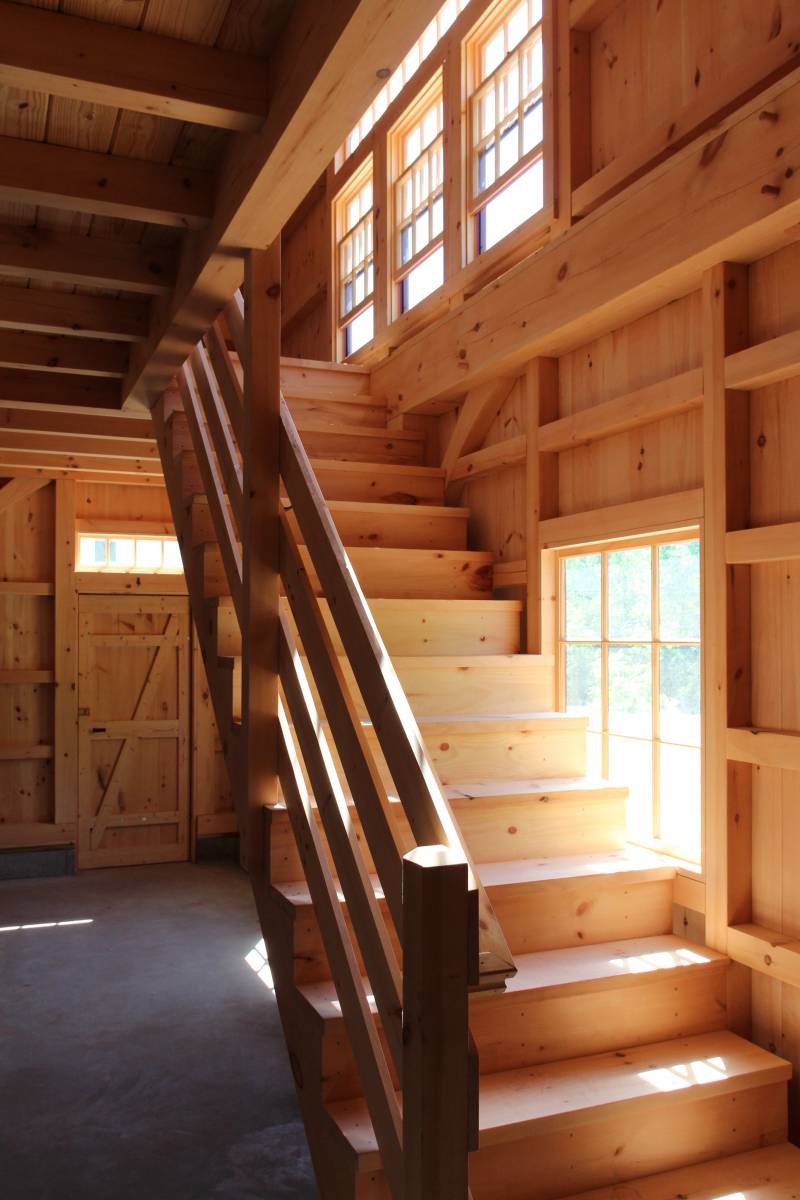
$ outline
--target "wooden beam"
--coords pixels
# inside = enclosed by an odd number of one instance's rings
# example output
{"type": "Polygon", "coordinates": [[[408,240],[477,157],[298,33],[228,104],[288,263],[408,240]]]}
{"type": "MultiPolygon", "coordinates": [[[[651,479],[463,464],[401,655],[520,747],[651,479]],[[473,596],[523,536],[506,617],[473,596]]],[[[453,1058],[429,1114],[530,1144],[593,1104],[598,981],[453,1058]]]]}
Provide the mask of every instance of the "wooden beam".
{"type": "MultiPolygon", "coordinates": [[[[728,727],[751,724],[752,687],[751,682],[750,579],[748,567],[729,567],[726,562],[726,534],[750,523],[749,396],[726,390],[725,359],[748,344],[749,303],[748,268],[739,264],[719,263],[705,274],[703,286],[703,358],[704,380],[703,433],[704,459],[704,535],[701,542],[703,577],[703,712],[706,899],[706,939],[708,946],[726,953],[729,925],[752,920],[752,769],[740,762],[729,761],[728,727]]],[[[733,971],[728,978],[728,1008],[734,1029],[748,1030],[750,1010],[750,980],[743,971],[733,971]]]]}
{"type": "Polygon", "coordinates": [[[792,331],[786,334],[743,349],[727,357],[725,364],[725,374],[726,386],[730,389],[749,391],[795,377],[800,373],[800,331],[792,331]]]}
{"type": "MultiPolygon", "coordinates": [[[[85,437],[78,435],[11,429],[0,423],[0,457],[7,451],[18,451],[41,455],[43,459],[52,454],[68,457],[83,456],[106,456],[134,460],[138,459],[149,460],[156,465],[160,464],[157,442],[151,439],[140,439],[104,437],[85,437]]],[[[116,469],[125,471],[125,464],[121,461],[116,469]]]]}
{"type": "Polygon", "coordinates": [[[25,746],[21,745],[0,745],[0,761],[22,761],[48,759],[53,759],[54,746],[46,744],[38,744],[25,746]]]}
{"type": "Polygon", "coordinates": [[[457,459],[481,446],[495,417],[515,384],[515,378],[503,378],[489,382],[476,389],[465,397],[440,465],[445,470],[448,483],[457,459]]]}
{"type": "Polygon", "coordinates": [[[800,558],[800,521],[770,526],[737,530],[726,534],[726,561],[730,564],[745,564],[786,561],[800,558]]]}
{"type": "Polygon", "coordinates": [[[107,414],[75,413],[63,410],[49,411],[28,407],[10,407],[0,400],[0,443],[3,439],[3,430],[11,430],[71,434],[78,435],[83,438],[92,438],[154,442],[154,431],[150,417],[138,417],[124,416],[116,412],[107,414]]]}
{"type": "Polygon", "coordinates": [[[256,135],[235,135],[221,165],[213,222],[204,235],[185,243],[175,293],[155,322],[148,343],[133,359],[125,393],[151,405],[241,283],[245,268],[236,253],[247,247],[262,247],[273,243],[299,203],[329,165],[346,134],[356,123],[380,86],[379,71],[400,61],[440,6],[439,0],[419,0],[414,4],[398,4],[391,0],[344,0],[321,7],[315,0],[298,0],[265,68],[273,99],[266,121],[256,135]]]}
{"type": "Polygon", "coordinates": [[[0,515],[9,510],[18,502],[26,499],[46,485],[50,481],[35,479],[20,479],[12,478],[0,487],[0,515]]]}
{"type": "Polygon", "coordinates": [[[208,223],[213,211],[213,177],[210,172],[192,170],[166,164],[82,150],[0,135],[0,198],[8,202],[46,205],[58,209],[140,221],[183,229],[199,229],[208,223]]]}
{"type": "Polygon", "coordinates": [[[549,612],[545,620],[545,598],[547,574],[544,551],[542,528],[549,521],[556,520],[558,513],[558,458],[554,455],[543,455],[538,452],[542,426],[557,417],[559,405],[559,360],[539,358],[529,364],[522,381],[525,426],[528,432],[528,454],[526,462],[525,497],[526,526],[525,537],[525,553],[526,653],[553,652],[553,630],[555,612],[549,612]]]}
{"type": "Polygon", "coordinates": [[[26,226],[0,225],[0,274],[24,279],[78,284],[85,286],[159,295],[167,292],[174,286],[176,267],[174,251],[168,247],[151,247],[110,238],[84,236],[26,226]]]}
{"type": "Polygon", "coordinates": [[[40,470],[48,477],[61,476],[71,476],[74,472],[113,473],[120,476],[129,474],[131,481],[140,476],[154,477],[160,482],[164,477],[158,457],[134,458],[113,455],[105,456],[84,453],[43,451],[39,449],[15,450],[4,447],[0,436],[0,470],[13,474],[24,468],[40,470]]]}
{"type": "Polygon", "coordinates": [[[787,770],[800,770],[800,732],[782,732],[746,727],[730,727],[727,731],[727,758],[732,761],[787,770]]]}
{"type": "MultiPolygon", "coordinates": [[[[68,479],[74,482],[129,486],[138,486],[164,489],[164,479],[162,474],[136,474],[113,471],[106,472],[92,469],[65,469],[39,465],[17,465],[0,468],[0,476],[5,474],[20,478],[37,479],[46,482],[62,479],[68,479]]],[[[167,576],[154,576],[165,580],[167,576]]]]}
{"type": "Polygon", "coordinates": [[[64,334],[113,340],[132,341],[141,340],[146,334],[149,309],[146,302],[135,300],[122,300],[80,295],[40,289],[30,289],[10,285],[0,287],[0,328],[26,329],[47,334],[64,334]]]}
{"type": "Polygon", "coordinates": [[[55,483],[55,617],[54,632],[55,658],[54,761],[54,815],[56,822],[77,822],[78,813],[78,614],[75,581],[76,536],[75,517],[75,488],[73,480],[60,480],[55,483]]]}
{"type": "Polygon", "coordinates": [[[253,132],[259,127],[267,111],[267,78],[262,59],[143,31],[5,2],[0,4],[0,26],[4,30],[0,50],[0,84],[11,87],[226,129],[253,132]]]}
{"type": "Polygon", "coordinates": [[[53,374],[42,371],[29,371],[0,368],[0,397],[3,401],[44,404],[63,406],[110,409],[120,408],[121,403],[120,383],[112,379],[53,374]]]}
{"type": "Polygon", "coordinates": [[[703,398],[703,375],[700,367],[607,401],[542,426],[539,432],[539,450],[543,452],[560,452],[573,449],[634,428],[701,407],[703,398]]]}
{"type": "Polygon", "coordinates": [[[727,256],[750,262],[793,240],[800,217],[800,173],[788,177],[775,165],[786,153],[800,156],[800,72],[796,72],[749,103],[725,124],[724,137],[692,143],[673,157],[668,169],[652,172],[606,208],[582,221],[416,337],[409,339],[373,370],[374,389],[398,412],[416,411],[520,367],[534,355],[558,356],[700,287],[703,271],[727,256]],[[762,106],[779,98],[781,116],[777,124],[758,119],[762,106]]]}
{"type": "Polygon", "coordinates": [[[128,359],[128,346],[124,343],[41,334],[24,331],[0,329],[0,367],[26,367],[49,372],[86,375],[121,379],[126,374],[128,359]]]}
{"type": "Polygon", "coordinates": [[[693,490],[601,508],[544,520],[540,524],[540,538],[542,547],[561,547],[631,537],[647,532],[660,532],[693,527],[703,518],[703,489],[693,490]]]}

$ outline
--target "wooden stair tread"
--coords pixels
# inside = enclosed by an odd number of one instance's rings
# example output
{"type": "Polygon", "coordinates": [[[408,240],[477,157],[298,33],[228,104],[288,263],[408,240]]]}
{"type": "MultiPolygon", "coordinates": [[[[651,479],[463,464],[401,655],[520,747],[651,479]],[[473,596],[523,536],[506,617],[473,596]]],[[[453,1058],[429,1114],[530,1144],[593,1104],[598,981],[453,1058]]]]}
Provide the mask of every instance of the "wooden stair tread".
{"type": "MultiPolygon", "coordinates": [[[[388,502],[377,502],[337,500],[326,500],[326,505],[332,513],[338,512],[380,516],[395,515],[410,518],[441,517],[465,520],[470,516],[470,508],[443,505],[421,504],[408,504],[388,502]]],[[[285,498],[283,504],[285,509],[291,511],[291,504],[285,498]]]]}
{"type": "Polygon", "coordinates": [[[522,883],[542,883],[564,881],[590,877],[598,878],[625,875],[632,883],[637,878],[662,879],[675,877],[677,863],[657,853],[636,847],[629,846],[622,850],[594,854],[480,863],[480,877],[486,887],[507,886],[522,883]]]}
{"type": "Polygon", "coordinates": [[[441,467],[413,464],[399,465],[382,462],[358,461],[350,461],[326,458],[318,456],[310,459],[311,465],[315,472],[319,470],[334,470],[343,474],[362,474],[366,472],[372,472],[378,475],[384,474],[391,475],[399,472],[413,477],[437,479],[445,480],[447,472],[441,467]]]}
{"type": "MultiPolygon", "coordinates": [[[[339,433],[355,439],[373,439],[378,436],[389,442],[396,442],[417,445],[423,445],[425,441],[425,434],[417,431],[399,430],[389,430],[382,426],[358,426],[343,422],[337,426],[332,422],[301,416],[296,420],[296,426],[301,436],[305,433],[319,433],[326,434],[339,433]]],[[[360,403],[360,398],[352,397],[352,403],[356,404],[360,403]]],[[[321,457],[317,454],[315,460],[321,457]]]]}
{"type": "MultiPolygon", "coordinates": [[[[690,1095],[717,1096],[788,1080],[791,1074],[791,1064],[732,1033],[725,1031],[481,1076],[480,1093],[480,1148],[516,1141],[534,1132],[539,1135],[597,1120],[611,1107],[619,1114],[628,1110],[643,1120],[643,1106],[664,1107],[686,1101],[690,1095]]],[[[375,1170],[381,1165],[377,1145],[365,1101],[361,1098],[329,1104],[329,1111],[340,1131],[359,1158],[359,1170],[375,1170]]]]}
{"type": "MultiPolygon", "coordinates": [[[[601,777],[578,776],[560,778],[491,780],[462,783],[445,787],[445,792],[451,800],[456,798],[482,800],[537,797],[549,795],[595,793],[627,795],[628,787],[614,783],[601,777]]],[[[477,662],[481,663],[481,657],[477,655],[477,662]]]]}
{"type": "Polygon", "coordinates": [[[645,1178],[581,1193],[565,1200],[675,1200],[678,1196],[686,1200],[800,1200],[800,1149],[788,1142],[778,1145],[678,1169],[645,1178]]]}
{"type": "MultiPolygon", "coordinates": [[[[419,716],[417,722],[421,729],[430,731],[441,727],[444,732],[451,727],[461,733],[483,733],[498,725],[512,727],[516,730],[527,727],[550,728],[577,730],[585,729],[588,718],[567,713],[543,711],[483,714],[439,714],[419,716]]],[[[361,723],[363,728],[371,728],[372,722],[365,718],[361,723]]]]}
{"type": "MultiPolygon", "coordinates": [[[[515,956],[517,973],[507,981],[505,995],[517,999],[524,993],[536,992],[538,997],[595,991],[605,987],[633,986],[659,972],[674,970],[700,971],[725,968],[730,960],[724,955],[674,935],[668,934],[558,950],[537,952],[515,956]]],[[[298,985],[298,991],[323,1021],[342,1020],[334,980],[298,985]]],[[[497,995],[477,993],[472,997],[472,1005],[496,1002],[497,995]]],[[[363,982],[373,1012],[377,1011],[368,981],[363,982]]]]}

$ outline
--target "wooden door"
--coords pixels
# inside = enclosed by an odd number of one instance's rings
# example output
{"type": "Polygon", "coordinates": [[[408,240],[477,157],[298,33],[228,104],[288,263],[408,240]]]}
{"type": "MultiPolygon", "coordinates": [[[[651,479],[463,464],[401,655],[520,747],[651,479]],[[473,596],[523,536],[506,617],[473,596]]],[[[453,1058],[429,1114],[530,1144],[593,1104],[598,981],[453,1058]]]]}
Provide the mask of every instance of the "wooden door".
{"type": "Polygon", "coordinates": [[[78,864],[80,868],[164,862],[187,859],[189,850],[189,711],[190,619],[187,599],[173,596],[82,595],[80,602],[79,674],[79,807],[78,864]]]}

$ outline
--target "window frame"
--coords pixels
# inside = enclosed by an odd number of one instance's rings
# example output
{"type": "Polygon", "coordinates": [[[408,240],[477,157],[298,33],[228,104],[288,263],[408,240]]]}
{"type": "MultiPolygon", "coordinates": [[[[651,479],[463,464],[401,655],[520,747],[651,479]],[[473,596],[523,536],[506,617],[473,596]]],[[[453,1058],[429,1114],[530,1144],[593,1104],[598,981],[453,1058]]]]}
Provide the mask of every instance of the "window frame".
{"type": "Polygon", "coordinates": [[[702,869],[705,859],[705,744],[704,733],[705,701],[703,677],[704,634],[703,621],[703,547],[701,526],[560,548],[556,552],[556,679],[557,703],[560,711],[566,711],[566,648],[570,645],[599,645],[601,654],[601,717],[602,777],[609,778],[609,737],[620,737],[635,741],[650,741],[652,782],[650,837],[628,830],[627,837],[631,842],[685,861],[702,869]],[[651,553],[651,637],[643,639],[621,639],[608,637],[608,577],[607,558],[611,552],[648,547],[651,553]],[[658,547],[697,540],[699,551],[699,593],[700,627],[698,639],[661,638],[658,578],[658,547]],[[651,737],[647,739],[633,735],[612,733],[609,728],[608,647],[649,645],[651,653],[651,737]],[[660,765],[661,745],[699,750],[700,841],[696,848],[663,839],[660,835],[661,796],[660,765]],[[675,646],[697,646],[699,651],[700,706],[698,744],[692,744],[661,738],[660,711],[660,647],[675,646]],[[599,638],[566,638],[566,605],[565,562],[572,557],[601,555],[601,622],[599,638]]]}
{"type": "Polygon", "coordinates": [[[183,575],[183,565],[172,567],[164,566],[164,543],[174,543],[180,548],[175,532],[163,528],[160,523],[144,523],[112,521],[93,521],[76,522],[77,550],[75,573],[115,575],[157,575],[175,577],[183,575]],[[141,541],[158,542],[161,546],[161,564],[157,567],[142,566],[136,562],[136,543],[141,541]],[[82,563],[80,555],[80,542],[85,538],[95,541],[106,540],[106,557],[103,563],[82,563]],[[120,540],[133,542],[134,548],[134,559],[130,565],[117,565],[110,562],[108,542],[120,540]]]}
{"type": "MultiPolygon", "coordinates": [[[[335,315],[337,353],[340,358],[347,358],[350,353],[347,346],[349,328],[355,320],[371,306],[375,309],[377,290],[375,176],[373,158],[371,153],[346,182],[333,201],[333,277],[335,285],[335,297],[333,307],[335,315]],[[368,280],[370,262],[372,266],[372,289],[366,292],[365,296],[347,312],[343,312],[343,300],[346,278],[342,271],[342,255],[345,244],[354,238],[360,225],[369,225],[371,246],[364,259],[354,262],[350,273],[354,290],[359,267],[363,263],[368,280]],[[372,189],[372,204],[352,227],[346,229],[345,224],[347,208],[363,191],[369,182],[372,189]]],[[[369,246],[369,236],[365,240],[369,246]]]]}
{"type": "Polygon", "coordinates": [[[444,257],[446,227],[447,185],[445,163],[445,101],[442,70],[438,69],[388,133],[389,193],[389,206],[390,214],[388,244],[391,266],[390,276],[392,293],[389,314],[390,321],[412,310],[416,305],[404,307],[404,288],[411,273],[440,248],[444,257]],[[423,202],[413,205],[411,218],[406,219],[401,216],[400,190],[405,178],[413,179],[415,170],[425,157],[431,162],[438,150],[442,166],[439,184],[429,190],[423,202]],[[406,261],[402,262],[401,247],[402,228],[407,225],[411,228],[413,237],[418,213],[428,208],[431,228],[433,206],[440,196],[442,203],[442,229],[406,261]],[[428,145],[411,161],[403,167],[403,144],[413,129],[436,104],[441,108],[441,121],[439,131],[428,145]]]}
{"type": "MultiPolygon", "coordinates": [[[[465,42],[467,83],[466,115],[466,178],[465,199],[468,230],[468,258],[473,260],[499,246],[519,229],[536,221],[548,207],[548,169],[546,158],[549,149],[552,169],[552,153],[548,128],[553,91],[551,86],[549,97],[546,75],[549,68],[548,48],[546,44],[548,20],[548,0],[542,0],[540,19],[511,51],[507,51],[492,72],[482,79],[481,56],[486,46],[505,25],[513,10],[519,6],[521,0],[505,0],[496,7],[491,6],[465,42]],[[522,58],[526,45],[531,42],[540,42],[542,57],[542,83],[537,89],[543,109],[541,139],[483,190],[479,190],[480,146],[495,138],[496,145],[495,154],[499,160],[499,136],[502,126],[509,123],[509,116],[495,123],[492,133],[482,137],[478,136],[478,113],[482,96],[497,86],[495,82],[509,71],[512,57],[516,60],[522,75],[522,58]],[[481,218],[489,203],[497,197],[540,160],[543,164],[543,195],[541,208],[522,221],[490,247],[481,247],[481,218]]],[[[520,95],[517,106],[518,137],[522,146],[524,116],[524,102],[520,95]]]]}

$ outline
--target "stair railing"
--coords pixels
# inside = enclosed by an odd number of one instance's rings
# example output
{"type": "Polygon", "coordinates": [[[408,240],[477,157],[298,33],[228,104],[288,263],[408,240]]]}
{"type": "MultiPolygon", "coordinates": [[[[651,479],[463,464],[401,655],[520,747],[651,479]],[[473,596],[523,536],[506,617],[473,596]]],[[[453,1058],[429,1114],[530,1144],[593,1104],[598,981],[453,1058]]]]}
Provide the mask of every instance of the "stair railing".
{"type": "MultiPolygon", "coordinates": [[[[467,1197],[467,1154],[477,1143],[477,1069],[468,1029],[468,989],[499,986],[516,968],[430,759],[416,722],[329,511],[289,409],[281,395],[279,463],[284,496],[280,532],[280,577],[285,596],[279,619],[279,779],[391,1191],[395,1200],[467,1197]],[[385,777],[373,749],[319,600],[325,601],[407,823],[405,830],[394,815],[385,777]],[[352,817],[342,781],[347,783],[364,839],[352,817]],[[380,1032],[370,1006],[380,1016],[380,1032]]],[[[243,617],[243,464],[239,444],[244,400],[241,367],[245,326],[242,299],[237,295],[184,365],[178,379],[181,412],[175,394],[157,404],[154,417],[215,710],[236,790],[246,778],[231,725],[233,670],[216,652],[214,619],[208,619],[208,589],[229,591],[240,624],[243,617]],[[186,461],[186,432],[194,452],[199,481],[186,461]]],[[[239,797],[237,807],[242,825],[248,799],[239,797]]]]}

